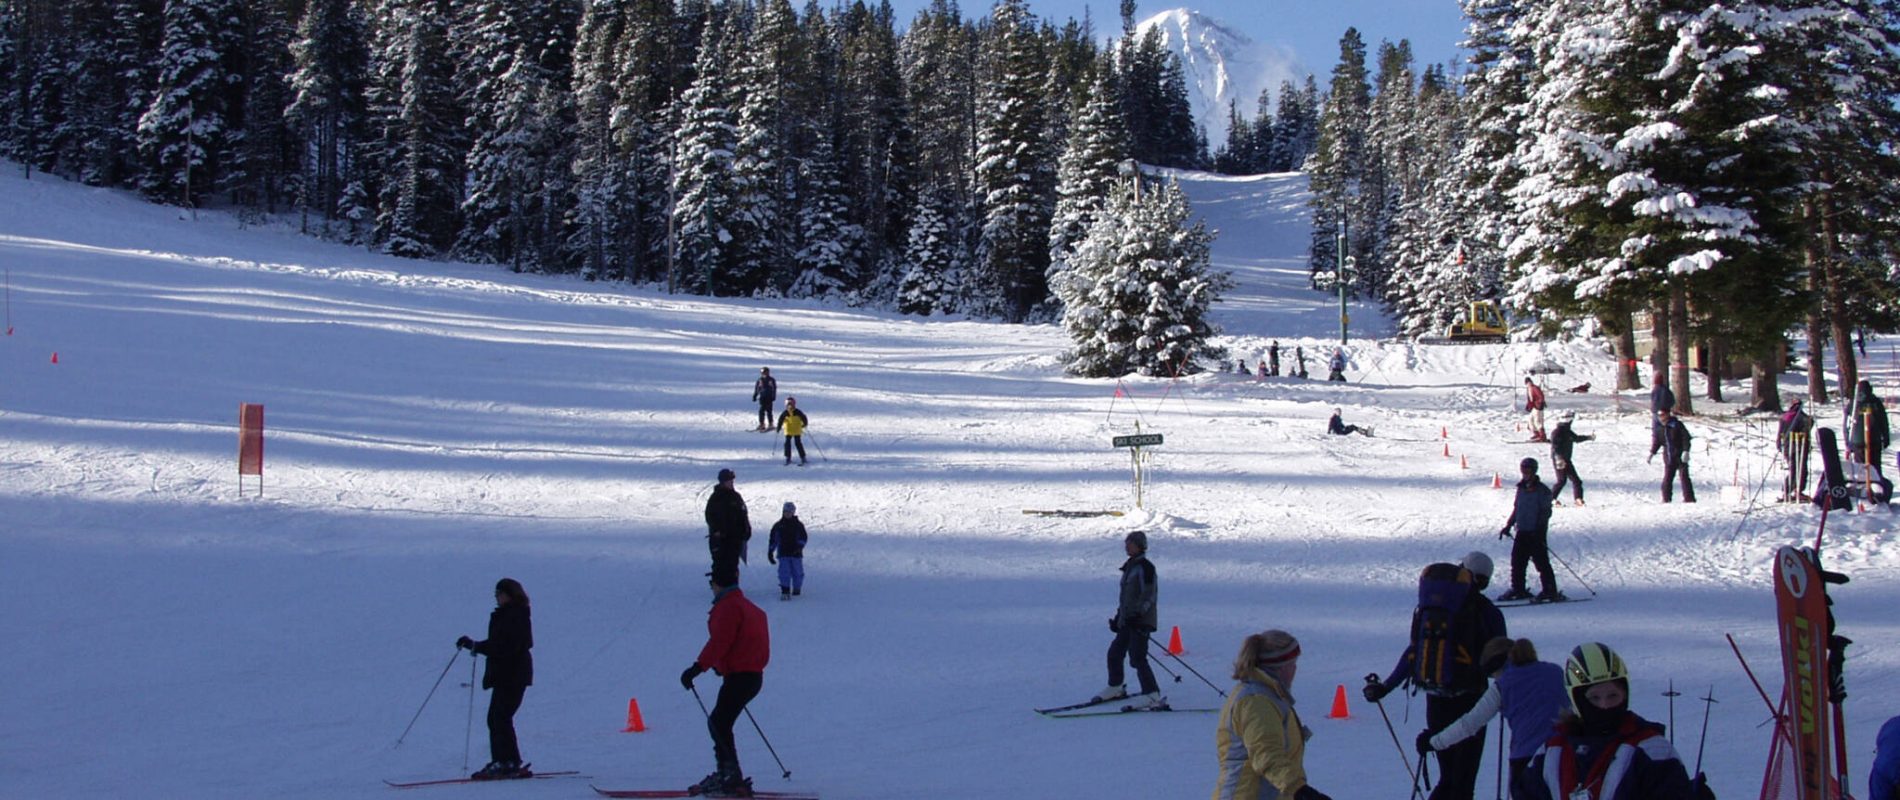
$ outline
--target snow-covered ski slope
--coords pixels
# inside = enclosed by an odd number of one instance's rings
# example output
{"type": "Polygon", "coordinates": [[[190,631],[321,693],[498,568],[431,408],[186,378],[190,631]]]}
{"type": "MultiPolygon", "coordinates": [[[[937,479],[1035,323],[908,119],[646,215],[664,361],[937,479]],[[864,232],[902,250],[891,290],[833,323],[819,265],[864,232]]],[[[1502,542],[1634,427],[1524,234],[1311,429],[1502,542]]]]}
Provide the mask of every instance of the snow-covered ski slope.
{"type": "MultiPolygon", "coordinates": [[[[1554,549],[1599,594],[1594,603],[1510,610],[1510,625],[1555,661],[1584,639],[1610,642],[1632,665],[1636,709],[1666,723],[1665,688],[1675,682],[1678,743],[1693,755],[1705,693],[1717,697],[1704,765],[1723,798],[1753,793],[1768,744],[1767,715],[1721,637],[1730,631],[1777,692],[1771,548],[1813,539],[1813,511],[1726,503],[1724,492],[1756,497],[1772,429],[1725,418],[1694,419],[1699,505],[1660,505],[1641,400],[1611,396],[1610,360],[1589,345],[1417,347],[1355,337],[1350,385],[1207,374],[1183,380],[1081,380],[1061,374],[1059,329],[894,316],[814,303],[718,301],[464,265],[394,260],[205,212],[197,217],[8,168],[0,176],[0,250],[12,336],[0,337],[0,629],[0,797],[387,797],[383,781],[461,773],[469,720],[468,659],[450,660],[457,635],[482,636],[496,578],[519,578],[535,601],[536,682],[518,719],[524,755],[542,769],[579,769],[601,786],[685,787],[712,767],[701,710],[676,681],[705,638],[703,502],[719,467],[735,468],[756,529],[743,585],[772,617],[774,657],[754,713],[793,779],[742,722],[739,751],[759,786],[850,798],[1202,798],[1214,779],[1213,716],[1187,713],[1044,720],[1030,709],[1080,700],[1101,688],[1124,532],[1148,529],[1161,579],[1161,632],[1180,626],[1192,668],[1223,688],[1241,637],[1268,626],[1293,630],[1305,648],[1297,687],[1313,784],[1339,799],[1405,797],[1408,781],[1378,713],[1356,695],[1367,672],[1386,673],[1402,648],[1419,567],[1481,548],[1502,562],[1510,475],[1520,457],[1548,455],[1513,427],[1522,366],[1549,357],[1569,369],[1551,383],[1553,412],[1576,409],[1589,505],[1556,511],[1554,549]],[[765,364],[811,416],[811,467],[781,466],[777,437],[752,432],[751,380],[765,364]],[[805,596],[780,604],[764,534],[789,499],[812,530],[805,596]],[[240,402],[266,404],[265,494],[238,497],[235,421],[240,402]],[[1139,428],[1164,434],[1137,510],[1127,455],[1108,442],[1139,428]],[[1332,407],[1377,438],[1321,436],[1332,407]],[[1072,519],[1024,516],[1023,509],[1124,510],[1128,516],[1072,519]],[[392,746],[446,663],[446,679],[400,749],[392,746]],[[1323,718],[1338,684],[1352,688],[1351,720],[1323,718]],[[621,734],[628,698],[637,698],[650,731],[621,734]]],[[[1316,378],[1337,332],[1334,300],[1305,290],[1301,177],[1182,178],[1239,283],[1219,315],[1250,368],[1270,340],[1307,348],[1316,378]]],[[[1834,516],[1827,563],[1855,578],[1835,593],[1851,649],[1848,716],[1855,790],[1897,689],[1900,578],[1890,514],[1834,516]]],[[[434,790],[526,798],[588,797],[577,781],[434,790]]],[[[1170,660],[1165,689],[1183,707],[1219,704],[1214,691],[1170,660]]],[[[1423,705],[1396,695],[1386,703],[1408,748],[1423,705]]],[[[1375,308],[1354,306],[1354,333],[1390,337],[1375,308]]],[[[484,694],[476,694],[471,769],[485,761],[484,694]]],[[[1890,391],[1894,363],[1883,340],[1871,352],[1890,391]]],[[[1564,591],[1589,592],[1560,566],[1564,591]]]]}

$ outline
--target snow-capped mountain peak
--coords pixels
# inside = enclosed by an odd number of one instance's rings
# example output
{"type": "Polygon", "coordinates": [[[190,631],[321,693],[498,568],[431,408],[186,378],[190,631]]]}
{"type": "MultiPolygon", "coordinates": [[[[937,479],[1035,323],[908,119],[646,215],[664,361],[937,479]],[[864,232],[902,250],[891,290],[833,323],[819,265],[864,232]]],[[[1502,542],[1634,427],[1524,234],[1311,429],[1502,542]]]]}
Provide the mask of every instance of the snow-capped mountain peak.
{"type": "Polygon", "coordinates": [[[1190,9],[1176,8],[1155,14],[1137,24],[1137,33],[1144,35],[1150,28],[1158,28],[1168,49],[1180,56],[1195,120],[1203,126],[1211,149],[1217,149],[1228,135],[1228,102],[1233,101],[1244,118],[1252,118],[1258,114],[1258,99],[1263,89],[1276,89],[1282,81],[1304,78],[1293,51],[1289,47],[1261,43],[1213,18],[1190,9]]]}

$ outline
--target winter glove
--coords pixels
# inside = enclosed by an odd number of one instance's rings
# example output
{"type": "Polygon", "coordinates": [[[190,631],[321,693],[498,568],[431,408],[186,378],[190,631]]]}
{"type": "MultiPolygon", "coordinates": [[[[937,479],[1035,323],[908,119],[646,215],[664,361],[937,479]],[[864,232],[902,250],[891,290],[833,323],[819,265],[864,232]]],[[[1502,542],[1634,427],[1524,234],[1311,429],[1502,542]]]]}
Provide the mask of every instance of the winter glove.
{"type": "Polygon", "coordinates": [[[706,670],[695,662],[682,672],[680,676],[680,682],[683,687],[689,690],[693,688],[693,683],[697,676],[706,670]]]}
{"type": "Polygon", "coordinates": [[[456,641],[456,647],[459,649],[468,649],[472,650],[473,640],[469,637],[465,635],[460,637],[456,641]]]}
{"type": "Polygon", "coordinates": [[[1705,773],[1698,773],[1693,781],[1695,796],[1695,800],[1716,800],[1716,796],[1708,785],[1705,773]]]}
{"type": "Polygon", "coordinates": [[[1108,626],[1112,633],[1119,633],[1120,627],[1119,617],[1111,617],[1108,621],[1108,626]]]}
{"type": "Polygon", "coordinates": [[[1378,703],[1385,696],[1390,692],[1390,689],[1383,684],[1375,681],[1371,681],[1366,684],[1363,690],[1363,695],[1368,702],[1378,703]]]}
{"type": "Polygon", "coordinates": [[[1314,789],[1311,785],[1304,786],[1293,795],[1293,800],[1331,800],[1330,797],[1314,789]]]}
{"type": "Polygon", "coordinates": [[[1428,729],[1420,732],[1416,740],[1416,750],[1421,756],[1436,750],[1431,742],[1434,733],[1428,729]]]}
{"type": "Polygon", "coordinates": [[[1510,526],[1506,525],[1505,527],[1501,528],[1498,535],[1498,539],[1502,540],[1510,536],[1510,526]]]}
{"type": "Polygon", "coordinates": [[[1647,459],[1647,463],[1653,464],[1654,460],[1654,453],[1652,452],[1647,459]]]}
{"type": "Polygon", "coordinates": [[[768,552],[767,559],[769,564],[776,564],[777,561],[774,555],[768,552]]]}

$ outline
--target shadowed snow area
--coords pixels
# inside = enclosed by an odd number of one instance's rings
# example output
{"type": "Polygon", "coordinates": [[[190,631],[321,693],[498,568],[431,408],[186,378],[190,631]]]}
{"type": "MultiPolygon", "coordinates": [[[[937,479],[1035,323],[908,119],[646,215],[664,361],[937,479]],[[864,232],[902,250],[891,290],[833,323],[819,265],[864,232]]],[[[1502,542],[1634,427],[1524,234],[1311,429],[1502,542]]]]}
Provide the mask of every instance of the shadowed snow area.
{"type": "MultiPolygon", "coordinates": [[[[1677,687],[1677,743],[1692,761],[1706,692],[1716,695],[1704,764],[1720,797],[1753,792],[1768,748],[1767,713],[1721,635],[1732,632],[1772,695],[1780,683],[1770,573],[1772,548],[1814,540],[1816,512],[1773,504],[1772,424],[1698,398],[1693,462],[1700,504],[1660,505],[1643,392],[1613,394],[1612,359],[1591,343],[1433,347],[1400,343],[1376,305],[1353,303],[1348,384],[1209,373],[1181,379],[1082,380],[1062,373],[1060,328],[904,317],[814,302],[712,300],[473,265],[396,260],[203,211],[197,217],[11,168],[0,172],[0,243],[10,335],[0,340],[0,582],[7,586],[0,797],[389,797],[382,780],[449,777],[487,761],[478,690],[471,725],[468,657],[451,658],[457,635],[482,637],[496,578],[518,578],[534,600],[536,681],[517,720],[523,752],[537,767],[592,776],[430,792],[577,799],[600,787],[684,788],[713,767],[701,709],[676,681],[705,639],[704,500],[720,467],[734,468],[755,527],[743,585],[771,617],[773,657],[753,713],[792,776],[788,782],[748,722],[738,730],[740,758],[761,789],[815,791],[827,798],[1202,798],[1215,778],[1213,713],[1148,714],[1058,722],[1030,709],[1079,701],[1101,689],[1124,532],[1147,529],[1160,578],[1160,642],[1178,625],[1189,652],[1158,675],[1176,708],[1218,708],[1222,691],[1242,637],[1269,626],[1293,631],[1304,647],[1297,686],[1312,784],[1339,799],[1405,797],[1409,783],[1378,713],[1356,694],[1367,672],[1387,673],[1403,647],[1420,566],[1484,549],[1508,572],[1508,543],[1498,540],[1518,459],[1550,455],[1515,426],[1524,367],[1552,359],[1551,413],[1574,409],[1588,505],[1557,508],[1551,534],[1562,590],[1594,602],[1508,610],[1510,627],[1555,661],[1582,640],[1610,642],[1631,665],[1635,710],[1667,723],[1666,687],[1677,687]],[[750,383],[765,365],[810,416],[810,467],[782,466],[781,437],[755,432],[750,383]],[[789,499],[812,531],[804,596],[779,603],[765,533],[789,499]],[[238,496],[236,411],[245,402],[266,404],[265,491],[238,496]],[[1109,442],[1135,431],[1163,433],[1137,509],[1128,453],[1109,442]],[[1322,436],[1333,407],[1377,436],[1322,436]],[[1026,517],[1024,509],[1125,511],[1121,518],[1026,517]],[[391,747],[447,664],[447,675],[400,748],[391,747]],[[650,731],[621,734],[628,698],[637,698],[650,731]],[[1323,717],[1340,684],[1351,688],[1351,719],[1323,717]]],[[[1250,370],[1271,342],[1305,348],[1315,380],[1338,341],[1337,298],[1307,290],[1304,177],[1216,178],[1178,174],[1197,210],[1219,234],[1214,259],[1238,284],[1216,315],[1250,370]]],[[[1895,517],[1873,510],[1830,517],[1826,564],[1855,578],[1833,592],[1850,649],[1847,714],[1855,791],[1898,682],[1895,517]]],[[[1408,752],[1424,706],[1399,693],[1385,701],[1408,752]]],[[[1868,350],[1883,395],[1897,386],[1891,344],[1868,350]]]]}

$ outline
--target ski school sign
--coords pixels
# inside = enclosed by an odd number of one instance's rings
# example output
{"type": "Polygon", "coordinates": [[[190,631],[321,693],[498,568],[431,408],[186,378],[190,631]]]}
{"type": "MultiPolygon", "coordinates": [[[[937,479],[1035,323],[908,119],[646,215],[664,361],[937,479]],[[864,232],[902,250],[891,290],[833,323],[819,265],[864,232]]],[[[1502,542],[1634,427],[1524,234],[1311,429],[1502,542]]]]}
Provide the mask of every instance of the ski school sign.
{"type": "Polygon", "coordinates": [[[1137,435],[1117,436],[1112,438],[1113,447],[1139,447],[1159,445],[1163,444],[1163,435],[1159,434],[1135,434],[1137,435]]]}

